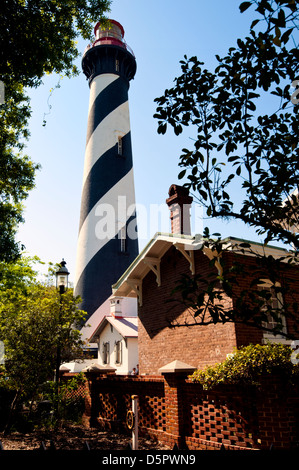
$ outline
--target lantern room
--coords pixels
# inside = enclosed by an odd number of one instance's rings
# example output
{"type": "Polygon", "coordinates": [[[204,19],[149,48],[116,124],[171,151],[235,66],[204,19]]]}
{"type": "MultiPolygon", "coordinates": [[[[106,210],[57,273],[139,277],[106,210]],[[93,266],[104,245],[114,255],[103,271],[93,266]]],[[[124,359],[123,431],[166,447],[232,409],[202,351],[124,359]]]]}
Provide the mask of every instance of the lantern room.
{"type": "Polygon", "coordinates": [[[101,22],[97,23],[94,29],[96,40],[93,45],[117,45],[126,48],[126,45],[124,39],[124,30],[121,24],[114,20],[108,20],[108,22],[106,25],[102,25],[101,22]]]}

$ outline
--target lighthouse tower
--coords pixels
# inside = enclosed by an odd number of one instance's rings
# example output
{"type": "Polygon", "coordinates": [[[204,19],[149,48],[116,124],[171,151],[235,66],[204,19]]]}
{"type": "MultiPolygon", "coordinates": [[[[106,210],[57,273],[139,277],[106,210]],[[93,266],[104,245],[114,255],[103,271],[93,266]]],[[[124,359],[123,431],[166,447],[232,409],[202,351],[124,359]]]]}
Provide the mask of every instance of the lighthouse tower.
{"type": "Polygon", "coordinates": [[[108,25],[102,27],[100,22],[95,25],[95,42],[84,51],[82,62],[82,69],[89,82],[90,92],[82,194],[77,254],[75,293],[82,298],[81,308],[87,312],[88,319],[111,295],[112,291],[111,287],[128,267],[138,254],[138,247],[134,183],[131,138],[128,96],[129,84],[136,72],[136,61],[133,53],[124,40],[124,28],[117,22],[110,19],[108,25]]]}

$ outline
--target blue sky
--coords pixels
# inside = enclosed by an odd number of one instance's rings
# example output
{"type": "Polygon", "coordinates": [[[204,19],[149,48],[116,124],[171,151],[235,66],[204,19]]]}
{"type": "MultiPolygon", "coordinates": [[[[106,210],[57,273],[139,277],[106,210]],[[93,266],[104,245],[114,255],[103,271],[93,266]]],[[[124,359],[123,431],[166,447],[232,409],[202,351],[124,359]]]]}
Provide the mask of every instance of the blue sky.
{"type": "MultiPolygon", "coordinates": [[[[153,117],[155,110],[154,98],[162,95],[165,89],[171,87],[174,78],[180,74],[180,61],[185,54],[190,57],[195,55],[211,69],[216,65],[215,54],[224,55],[230,46],[234,46],[238,37],[244,37],[247,33],[254,14],[253,10],[240,15],[238,7],[241,1],[231,0],[184,0],[113,0],[109,17],[120,22],[125,29],[125,40],[135,53],[137,64],[137,73],[130,86],[129,97],[135,180],[136,203],[146,207],[164,204],[170,185],[179,182],[177,176],[179,172],[178,162],[181,149],[188,146],[190,136],[185,132],[183,136],[177,137],[170,132],[163,136],[157,135],[157,122],[153,117]]],[[[60,78],[56,76],[45,77],[43,86],[30,92],[33,114],[30,123],[31,136],[25,152],[42,167],[36,177],[36,187],[25,202],[25,223],[20,227],[18,238],[26,247],[27,254],[39,256],[45,262],[58,262],[64,257],[71,274],[70,280],[74,280],[84,158],[89,90],[87,81],[82,73],[77,78],[62,78],[59,88],[55,88],[60,78]],[[47,126],[42,126],[45,118],[47,126]]],[[[219,232],[224,236],[235,236],[259,241],[252,230],[233,222],[225,223],[215,221],[207,223],[211,230],[219,232]]],[[[141,250],[155,232],[155,227],[147,226],[139,243],[141,250]]],[[[87,42],[79,39],[78,46],[83,53],[87,42]]],[[[80,58],[77,63],[81,70],[80,58]]],[[[161,228],[165,229],[165,220],[161,228]]]]}

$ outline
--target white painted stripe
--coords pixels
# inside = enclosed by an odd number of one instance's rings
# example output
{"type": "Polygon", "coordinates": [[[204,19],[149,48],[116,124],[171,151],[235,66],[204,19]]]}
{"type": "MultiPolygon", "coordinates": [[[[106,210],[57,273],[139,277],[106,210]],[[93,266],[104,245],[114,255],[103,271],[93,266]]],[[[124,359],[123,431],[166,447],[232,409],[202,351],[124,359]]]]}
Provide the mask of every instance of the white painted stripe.
{"type": "Polygon", "coordinates": [[[120,77],[118,75],[110,74],[101,74],[93,79],[90,87],[89,104],[88,113],[88,117],[95,100],[100,93],[108,86],[120,77]]]}
{"type": "Polygon", "coordinates": [[[83,180],[83,186],[86,179],[93,166],[102,155],[117,143],[119,135],[123,136],[127,134],[130,130],[129,104],[128,101],[119,106],[101,121],[101,122],[94,131],[89,140],[86,147],[85,154],[83,180]]]}
{"type": "Polygon", "coordinates": [[[132,216],[135,210],[135,197],[133,167],[121,180],[98,201],[89,213],[82,226],[79,234],[77,252],[76,278],[75,285],[76,285],[85,267],[98,251],[105,246],[105,244],[119,232],[119,223],[126,221],[132,216]],[[126,204],[126,213],[123,218],[123,214],[118,214],[118,208],[123,206],[124,200],[126,204]],[[103,229],[105,221],[109,223],[109,227],[105,228],[105,232],[109,230],[109,232],[105,238],[103,238],[103,229]],[[108,213],[115,216],[114,220],[108,219],[108,213]]]}

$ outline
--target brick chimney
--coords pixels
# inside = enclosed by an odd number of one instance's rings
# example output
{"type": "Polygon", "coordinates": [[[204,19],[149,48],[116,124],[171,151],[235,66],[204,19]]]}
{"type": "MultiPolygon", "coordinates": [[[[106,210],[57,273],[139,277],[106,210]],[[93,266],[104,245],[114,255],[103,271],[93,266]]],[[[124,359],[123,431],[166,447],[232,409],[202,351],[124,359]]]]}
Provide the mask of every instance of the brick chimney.
{"type": "Polygon", "coordinates": [[[171,233],[191,235],[190,209],[193,199],[189,194],[189,191],[184,187],[178,185],[172,184],[169,189],[169,196],[166,202],[170,209],[171,229],[171,233]]]}

